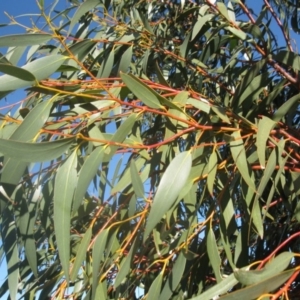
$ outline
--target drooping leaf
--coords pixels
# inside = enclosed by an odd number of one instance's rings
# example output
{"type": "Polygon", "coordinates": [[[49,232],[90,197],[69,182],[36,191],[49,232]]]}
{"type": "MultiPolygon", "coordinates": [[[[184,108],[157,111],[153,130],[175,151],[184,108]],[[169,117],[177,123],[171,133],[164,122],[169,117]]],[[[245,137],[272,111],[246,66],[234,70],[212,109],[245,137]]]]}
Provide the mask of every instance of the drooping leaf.
{"type": "Polygon", "coordinates": [[[0,76],[0,91],[10,91],[36,84],[38,80],[39,81],[48,77],[56,71],[64,61],[67,57],[60,55],[52,55],[40,58],[33,61],[23,66],[24,70],[29,72],[35,77],[36,81],[26,81],[10,75],[4,75],[0,76]]]}
{"type": "Polygon", "coordinates": [[[99,269],[101,261],[103,260],[105,247],[106,246],[109,230],[105,229],[98,235],[93,246],[92,254],[93,264],[93,276],[92,295],[92,299],[95,299],[96,291],[97,286],[99,277],[99,269]]]}
{"type": "Polygon", "coordinates": [[[284,64],[288,66],[289,67],[291,67],[296,70],[300,70],[300,60],[299,55],[293,52],[285,50],[280,51],[280,52],[273,56],[274,60],[275,60],[284,64]]]}
{"type": "Polygon", "coordinates": [[[0,47],[10,47],[23,46],[27,46],[36,45],[44,43],[48,41],[52,38],[52,35],[48,34],[42,34],[36,33],[34,34],[17,34],[4,36],[0,37],[0,47]]]}
{"type": "Polygon", "coordinates": [[[210,225],[207,235],[207,241],[206,239],[207,246],[207,250],[208,256],[216,277],[217,283],[223,282],[222,281],[222,279],[220,271],[221,264],[221,260],[220,257],[214,232],[213,231],[213,227],[212,229],[210,225]]]}
{"type": "MultiPolygon", "coordinates": [[[[269,278],[265,280],[261,281],[256,284],[251,285],[245,288],[243,288],[228,294],[228,295],[220,297],[219,299],[222,300],[236,300],[245,298],[246,299],[255,299],[261,295],[269,293],[273,291],[280,286],[291,277],[295,270],[290,270],[283,272],[269,278]]],[[[198,300],[202,298],[197,299],[198,300]]]]}
{"type": "Polygon", "coordinates": [[[7,74],[25,81],[34,81],[35,79],[34,75],[32,74],[28,71],[22,68],[17,67],[12,65],[6,64],[0,64],[0,72],[7,74]]]}
{"type": "Polygon", "coordinates": [[[243,270],[243,269],[235,271],[234,274],[237,280],[244,285],[248,286],[257,284],[274,276],[279,274],[287,268],[291,260],[294,256],[294,254],[290,252],[283,252],[277,256],[261,270],[243,270]]]}
{"type": "Polygon", "coordinates": [[[213,189],[214,184],[217,170],[218,163],[218,159],[217,155],[215,151],[214,150],[209,158],[208,166],[209,170],[208,171],[207,184],[208,190],[212,196],[214,194],[213,189]]]}
{"type": "Polygon", "coordinates": [[[61,155],[67,150],[68,150],[71,145],[75,140],[75,138],[69,138],[61,139],[51,142],[32,143],[28,143],[11,140],[1,139],[0,137],[0,150],[2,154],[9,158],[16,159],[23,162],[40,162],[53,160],[61,155]]]}
{"type": "Polygon", "coordinates": [[[288,100],[282,105],[280,106],[278,110],[274,113],[273,118],[274,121],[280,121],[297,103],[300,99],[300,95],[298,94],[296,94],[296,95],[292,97],[288,100]]]}
{"type": "Polygon", "coordinates": [[[120,75],[122,71],[124,73],[126,73],[127,72],[130,65],[132,58],[133,48],[131,45],[123,54],[120,62],[117,74],[120,75]]]}
{"type": "Polygon", "coordinates": [[[136,239],[131,245],[130,250],[127,256],[123,258],[122,262],[121,262],[119,271],[117,275],[114,283],[114,287],[117,288],[124,280],[129,274],[130,272],[131,263],[133,258],[134,252],[136,250],[136,246],[135,245],[137,241],[136,239]]]}
{"type": "Polygon", "coordinates": [[[184,186],[189,176],[192,164],[191,152],[182,152],[175,157],[170,164],[164,173],[162,177],[154,197],[153,202],[147,222],[144,235],[144,239],[145,241],[152,230],[159,222],[163,216],[171,207],[174,203],[178,196],[181,190],[184,186]]]}
{"type": "Polygon", "coordinates": [[[16,300],[17,298],[18,285],[19,269],[19,261],[17,239],[17,229],[12,210],[8,207],[3,211],[2,216],[1,233],[6,260],[7,264],[8,280],[9,293],[12,300],[16,300]]]}
{"type": "Polygon", "coordinates": [[[74,282],[76,278],[80,267],[84,259],[85,255],[87,255],[87,249],[91,239],[92,235],[92,227],[89,227],[85,233],[80,243],[78,250],[76,254],[75,261],[72,268],[70,276],[70,280],[74,282]]]}
{"type": "Polygon", "coordinates": [[[206,23],[211,20],[214,16],[214,14],[207,14],[207,15],[199,17],[197,22],[196,23],[193,27],[192,35],[191,40],[194,40],[195,38],[206,23]]]}
{"type": "MultiPolygon", "coordinates": [[[[52,103],[49,99],[48,101],[44,101],[36,105],[28,114],[21,124],[17,128],[10,137],[11,140],[22,142],[28,142],[35,138],[41,128],[44,124],[48,118],[51,110],[52,103]]],[[[23,144],[11,144],[10,141],[2,140],[3,148],[4,151],[11,152],[8,154],[14,154],[18,156],[18,157],[14,159],[9,157],[5,157],[4,161],[4,165],[1,178],[1,181],[12,184],[17,184],[24,173],[25,169],[28,164],[29,163],[21,161],[18,155],[22,153],[14,152],[24,148],[21,148],[23,144]],[[8,146],[5,149],[5,145],[8,146]],[[12,147],[17,147],[13,149],[12,147]],[[20,148],[17,148],[18,145],[20,148]]],[[[32,158],[31,152],[26,152],[25,156],[29,156],[32,158]]]]}
{"type": "Polygon", "coordinates": [[[58,251],[63,270],[67,281],[69,280],[69,268],[70,246],[70,235],[71,217],[70,219],[73,196],[77,183],[77,154],[75,150],[58,169],[55,180],[53,200],[54,202],[54,226],[57,244],[58,251]]]}
{"type": "Polygon", "coordinates": [[[205,300],[212,299],[219,296],[225,293],[237,284],[238,282],[234,275],[235,274],[232,274],[222,280],[221,282],[210,288],[206,291],[195,297],[191,298],[191,300],[205,300]]]}
{"type": "Polygon", "coordinates": [[[180,252],[173,266],[172,271],[169,275],[165,283],[160,295],[158,299],[162,300],[166,299],[170,299],[170,298],[177,288],[178,285],[182,279],[182,276],[184,272],[186,263],[186,258],[183,253],[184,252],[180,252]]]}
{"type": "Polygon", "coordinates": [[[143,102],[148,106],[151,108],[162,109],[164,108],[164,105],[170,108],[176,109],[182,111],[179,107],[159,94],[144,83],[139,79],[133,75],[132,74],[128,74],[120,73],[121,77],[123,81],[132,92],[143,102]]]}
{"type": "Polygon", "coordinates": [[[235,138],[235,141],[231,141],[230,144],[230,148],[234,162],[235,162],[238,169],[246,183],[250,186],[249,187],[255,190],[255,186],[250,176],[249,171],[249,166],[247,161],[246,152],[244,146],[243,141],[241,138],[240,132],[236,131],[231,136],[235,138]]]}
{"type": "Polygon", "coordinates": [[[135,163],[134,160],[131,160],[130,166],[131,182],[132,180],[133,187],[137,197],[139,197],[143,198],[144,196],[144,190],[143,183],[140,176],[139,176],[137,168],[135,163]]]}
{"type": "Polygon", "coordinates": [[[163,278],[163,274],[161,271],[156,277],[154,281],[152,283],[150,287],[148,292],[146,300],[147,299],[159,299],[159,297],[161,290],[162,282],[163,278]]]}
{"type": "Polygon", "coordinates": [[[259,158],[260,164],[263,167],[265,167],[265,157],[266,147],[266,143],[269,137],[270,131],[276,126],[275,122],[268,118],[264,116],[263,116],[261,120],[259,120],[258,127],[257,137],[256,141],[258,158],[259,158]]]}
{"type": "Polygon", "coordinates": [[[87,0],[81,4],[74,14],[71,20],[67,36],[68,35],[70,34],[75,24],[79,21],[80,17],[90,10],[94,8],[99,5],[104,5],[98,0],[87,0]]]}
{"type": "Polygon", "coordinates": [[[114,64],[114,60],[115,52],[113,47],[110,52],[105,58],[102,63],[97,75],[98,78],[105,78],[109,77],[110,74],[114,64]]]}
{"type": "Polygon", "coordinates": [[[94,177],[102,161],[102,160],[104,153],[104,148],[102,147],[96,147],[93,151],[85,161],[78,175],[78,181],[74,195],[74,199],[72,209],[73,211],[77,211],[80,205],[87,190],[88,186],[94,177]]]}

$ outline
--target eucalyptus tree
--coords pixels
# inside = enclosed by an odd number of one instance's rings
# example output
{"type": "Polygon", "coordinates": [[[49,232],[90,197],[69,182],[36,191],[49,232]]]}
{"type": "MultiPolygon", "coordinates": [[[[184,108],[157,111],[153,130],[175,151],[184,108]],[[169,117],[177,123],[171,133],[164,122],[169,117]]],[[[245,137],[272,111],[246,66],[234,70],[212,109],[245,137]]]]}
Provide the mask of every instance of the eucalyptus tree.
{"type": "Polygon", "coordinates": [[[300,182],[299,143],[299,78],[300,62],[295,43],[290,38],[290,29],[267,0],[261,1],[263,8],[257,16],[250,1],[117,1],[94,0],[45,3],[39,0],[40,15],[32,17],[31,28],[10,17],[2,27],[16,25],[21,29],[19,35],[1,35],[0,94],[2,101],[0,148],[2,165],[0,184],[1,234],[1,261],[8,274],[0,289],[0,296],[15,299],[218,299],[294,298],[299,292],[299,186],[300,182]],[[13,95],[20,98],[13,102],[13,95]]]}

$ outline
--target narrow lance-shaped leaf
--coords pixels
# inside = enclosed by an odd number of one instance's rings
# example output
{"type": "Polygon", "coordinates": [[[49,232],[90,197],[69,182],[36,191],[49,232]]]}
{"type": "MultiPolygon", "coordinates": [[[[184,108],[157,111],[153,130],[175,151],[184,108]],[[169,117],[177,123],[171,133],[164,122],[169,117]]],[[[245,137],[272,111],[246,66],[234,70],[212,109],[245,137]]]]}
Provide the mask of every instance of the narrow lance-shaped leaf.
{"type": "Polygon", "coordinates": [[[30,143],[21,142],[17,141],[2,139],[0,137],[0,149],[2,154],[10,158],[18,159],[18,161],[27,162],[40,162],[53,160],[61,155],[67,150],[68,150],[72,143],[74,142],[75,138],[66,138],[58,140],[52,142],[30,143]]]}
{"type": "Polygon", "coordinates": [[[40,34],[36,33],[38,34],[17,34],[4,36],[0,37],[0,47],[8,47],[25,46],[36,45],[44,43],[48,41],[52,38],[52,35],[48,34],[40,34]]]}
{"type": "Polygon", "coordinates": [[[259,121],[258,126],[257,139],[256,137],[257,152],[260,164],[263,167],[265,167],[265,157],[266,147],[266,143],[269,137],[270,131],[275,127],[276,123],[270,119],[264,116],[263,116],[261,120],[259,121]]]}
{"type": "MultiPolygon", "coordinates": [[[[137,114],[133,113],[125,120],[117,130],[110,140],[110,142],[117,143],[122,143],[130,132],[131,132],[134,124],[140,116],[137,114]]],[[[105,153],[107,154],[105,157],[105,161],[109,161],[110,159],[113,155],[118,146],[112,145],[105,149],[105,153]]]]}
{"type": "MultiPolygon", "coordinates": [[[[219,298],[221,300],[228,300],[249,299],[256,299],[262,295],[265,294],[269,293],[273,291],[279,287],[290,278],[295,271],[295,270],[292,269],[275,275],[265,280],[261,281],[256,284],[251,285],[228,294],[219,298]]],[[[193,298],[193,300],[199,300],[202,298],[193,298]]],[[[203,300],[205,299],[204,297],[203,300]]]]}
{"type": "Polygon", "coordinates": [[[133,48],[131,45],[124,53],[122,56],[119,66],[117,74],[120,75],[120,72],[126,73],[127,72],[130,65],[132,58],[133,48]]]}
{"type": "Polygon", "coordinates": [[[2,72],[8,75],[18,78],[22,80],[29,81],[34,81],[35,79],[34,75],[32,74],[28,71],[22,68],[17,67],[12,65],[6,64],[0,64],[0,72],[2,72]]]}
{"type": "Polygon", "coordinates": [[[222,281],[221,272],[220,274],[221,261],[217,246],[215,235],[213,231],[213,227],[212,229],[210,225],[207,236],[207,250],[208,256],[218,283],[219,283],[222,281]]]}
{"type": "Polygon", "coordinates": [[[211,195],[213,195],[213,188],[216,175],[217,169],[217,164],[218,160],[216,152],[217,151],[213,151],[209,159],[208,165],[209,169],[208,172],[207,184],[208,190],[211,195]]]}
{"type": "Polygon", "coordinates": [[[81,16],[85,14],[85,13],[98,5],[99,5],[102,3],[98,0],[88,0],[90,1],[85,1],[85,2],[81,4],[74,14],[71,20],[71,21],[68,33],[67,35],[69,35],[71,32],[74,26],[79,20],[81,16]]]}
{"type": "Polygon", "coordinates": [[[103,61],[99,70],[97,74],[97,77],[100,78],[105,78],[109,77],[110,74],[114,64],[114,61],[115,51],[113,47],[108,56],[106,57],[105,57],[104,61],[103,61]]]}
{"type": "Polygon", "coordinates": [[[72,209],[73,211],[77,211],[80,205],[87,190],[88,186],[96,174],[97,170],[98,170],[103,158],[104,151],[104,147],[96,147],[93,151],[86,159],[81,169],[80,170],[78,177],[78,182],[74,196],[74,200],[72,209]]]}
{"type": "Polygon", "coordinates": [[[173,266],[172,270],[169,274],[167,281],[165,283],[161,293],[159,297],[159,300],[161,300],[170,299],[170,298],[177,288],[177,287],[181,280],[185,269],[186,262],[186,258],[183,253],[184,252],[180,252],[173,266]]]}
{"type": "Polygon", "coordinates": [[[279,108],[275,113],[273,117],[274,122],[275,121],[279,121],[297,104],[300,99],[300,94],[296,94],[296,95],[292,97],[282,105],[279,108]]]}
{"type": "Polygon", "coordinates": [[[88,246],[90,242],[92,234],[92,227],[89,227],[85,233],[80,243],[80,245],[76,254],[75,261],[70,275],[70,279],[71,281],[75,281],[77,275],[80,267],[83,261],[86,254],[87,254],[88,246]]]}
{"type": "Polygon", "coordinates": [[[152,283],[150,287],[147,295],[147,299],[151,300],[152,299],[159,299],[159,297],[161,289],[162,284],[163,274],[164,273],[160,272],[152,283]]]}
{"type": "Polygon", "coordinates": [[[130,247],[130,250],[127,256],[123,258],[123,259],[120,266],[119,271],[117,275],[115,280],[114,287],[117,288],[129,274],[132,260],[132,257],[136,249],[135,245],[138,240],[136,238],[135,240],[130,247]]]}
{"type": "Polygon", "coordinates": [[[230,275],[224,279],[219,283],[212,287],[207,290],[199,295],[195,297],[191,298],[191,300],[209,300],[219,296],[225,293],[233,287],[238,283],[237,279],[234,276],[234,274],[232,274],[230,275]]]}
{"type": "Polygon", "coordinates": [[[192,164],[192,157],[190,152],[182,152],[173,159],[163,175],[159,184],[158,188],[154,197],[153,202],[148,218],[145,230],[144,237],[144,241],[152,230],[159,222],[163,216],[171,207],[175,202],[181,190],[184,186],[189,176],[192,164]]]}
{"type": "Polygon", "coordinates": [[[235,141],[230,142],[230,148],[234,162],[235,162],[238,169],[246,183],[250,186],[249,187],[255,190],[255,186],[252,180],[251,179],[249,172],[249,167],[247,161],[246,152],[244,146],[243,141],[241,138],[240,132],[237,131],[232,134],[233,139],[235,137],[235,141]]]}
{"type": "Polygon", "coordinates": [[[132,184],[137,197],[139,197],[143,198],[144,196],[144,190],[143,183],[140,176],[139,176],[137,168],[134,160],[131,160],[130,167],[130,171],[132,184]]]}
{"type": "Polygon", "coordinates": [[[262,195],[274,171],[276,166],[277,160],[276,149],[273,149],[273,150],[268,160],[268,162],[266,168],[264,172],[257,190],[256,196],[255,196],[253,204],[253,208],[251,212],[251,217],[253,220],[253,222],[261,237],[263,236],[263,220],[259,203],[259,199],[262,195]]]}
{"type": "Polygon", "coordinates": [[[13,213],[8,207],[3,211],[2,216],[1,233],[5,255],[7,264],[8,276],[8,284],[10,296],[11,300],[16,300],[17,298],[18,283],[19,271],[19,259],[18,254],[17,235],[17,231],[13,213]]]}
{"type": "Polygon", "coordinates": [[[92,254],[93,264],[93,276],[92,283],[93,281],[92,288],[92,299],[94,300],[95,298],[99,275],[99,268],[102,258],[103,260],[104,254],[104,250],[107,242],[108,232],[109,234],[109,229],[105,229],[98,235],[95,242],[93,246],[92,254]]]}
{"type": "Polygon", "coordinates": [[[182,111],[183,113],[185,112],[172,102],[168,100],[159,94],[144,83],[138,78],[131,74],[125,74],[121,72],[121,77],[123,81],[132,92],[142,101],[148,106],[152,108],[160,109],[164,109],[164,105],[170,108],[176,109],[182,111]]]}
{"type": "MultiPolygon", "coordinates": [[[[49,99],[48,101],[44,101],[36,105],[29,113],[23,121],[11,135],[10,140],[22,142],[26,142],[30,141],[37,135],[39,131],[45,123],[49,116],[52,105],[52,103],[49,99]]],[[[4,166],[2,174],[1,181],[12,184],[17,184],[22,176],[26,168],[27,163],[21,161],[19,156],[14,159],[5,157],[4,162],[4,166]]],[[[13,145],[9,142],[4,141],[3,139],[2,144],[9,146],[6,150],[10,151],[10,154],[18,154],[14,152],[17,150],[23,149],[21,144],[17,145],[13,145]],[[12,150],[11,146],[15,146],[16,148],[12,150]]],[[[29,155],[32,157],[30,152],[26,152],[25,156],[29,155]]]]}
{"type": "Polygon", "coordinates": [[[262,281],[270,278],[280,273],[286,269],[293,258],[294,254],[290,252],[284,252],[274,258],[270,263],[269,263],[261,270],[247,270],[241,269],[234,272],[234,274],[237,280],[244,285],[253,285],[262,282],[262,281]]]}
{"type": "Polygon", "coordinates": [[[77,184],[77,173],[76,169],[77,165],[77,154],[75,150],[58,169],[55,180],[53,202],[54,200],[54,226],[58,250],[59,255],[63,270],[67,281],[69,280],[69,268],[70,246],[70,218],[72,202],[74,191],[77,184]]]}
{"type": "Polygon", "coordinates": [[[36,81],[32,80],[33,81],[26,81],[10,75],[4,75],[0,76],[0,91],[10,91],[29,86],[35,84],[36,82],[49,77],[51,75],[59,68],[67,57],[60,55],[51,55],[49,56],[40,58],[33,61],[29,63],[22,67],[25,71],[28,71],[35,77],[36,81]]]}

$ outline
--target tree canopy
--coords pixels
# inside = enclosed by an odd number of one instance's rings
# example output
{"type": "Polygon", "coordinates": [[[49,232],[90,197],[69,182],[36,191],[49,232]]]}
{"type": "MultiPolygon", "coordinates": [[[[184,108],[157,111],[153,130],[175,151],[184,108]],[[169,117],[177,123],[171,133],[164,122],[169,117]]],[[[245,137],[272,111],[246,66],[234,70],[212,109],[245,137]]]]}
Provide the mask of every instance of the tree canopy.
{"type": "Polygon", "coordinates": [[[19,34],[0,36],[0,96],[2,100],[0,120],[0,160],[2,165],[0,184],[1,267],[7,266],[7,277],[0,289],[0,296],[12,299],[184,299],[296,299],[300,292],[299,264],[300,240],[300,139],[299,80],[300,60],[296,44],[290,35],[298,32],[298,1],[220,1],[204,0],[134,1],[71,0],[63,5],[57,0],[49,5],[48,1],[38,0],[40,15],[32,17],[32,27],[27,27],[11,15],[2,27],[16,25],[21,29],[19,34]]]}

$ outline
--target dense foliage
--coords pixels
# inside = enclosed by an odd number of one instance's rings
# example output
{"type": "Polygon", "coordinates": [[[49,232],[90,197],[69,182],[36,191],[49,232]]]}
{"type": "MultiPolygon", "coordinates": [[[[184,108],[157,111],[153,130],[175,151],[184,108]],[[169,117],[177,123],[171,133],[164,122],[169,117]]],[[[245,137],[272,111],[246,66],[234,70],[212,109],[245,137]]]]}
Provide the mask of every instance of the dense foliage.
{"type": "Polygon", "coordinates": [[[299,263],[300,241],[300,142],[299,79],[300,61],[295,44],[290,37],[291,31],[298,32],[298,18],[297,1],[260,1],[172,1],[126,1],[74,0],[67,4],[56,1],[49,6],[39,0],[40,15],[33,18],[32,27],[27,27],[11,16],[8,25],[20,25],[20,34],[0,36],[0,95],[3,104],[0,119],[0,146],[2,169],[0,182],[1,236],[1,259],[7,263],[7,278],[0,288],[0,298],[9,293],[11,299],[216,299],[295,299],[300,292],[299,263]],[[8,105],[5,101],[23,93],[24,97],[8,105]]]}

